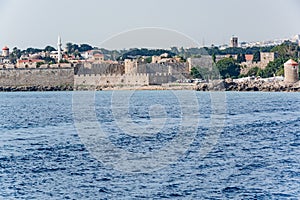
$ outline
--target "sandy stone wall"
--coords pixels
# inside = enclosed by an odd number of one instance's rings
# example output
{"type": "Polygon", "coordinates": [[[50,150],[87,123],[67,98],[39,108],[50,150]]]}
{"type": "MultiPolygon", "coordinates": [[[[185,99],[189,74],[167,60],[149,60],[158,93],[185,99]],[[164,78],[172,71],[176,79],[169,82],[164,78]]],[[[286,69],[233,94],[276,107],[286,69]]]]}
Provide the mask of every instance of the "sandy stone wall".
{"type": "Polygon", "coordinates": [[[119,85],[128,86],[135,86],[140,85],[138,86],[155,85],[160,85],[166,83],[174,82],[176,79],[176,77],[171,75],[166,74],[162,74],[158,75],[152,74],[141,73],[139,74],[133,74],[115,75],[117,74],[109,75],[101,75],[97,74],[85,75],[75,75],[74,78],[74,85],[77,86],[121,86],[119,85]]]}
{"type": "Polygon", "coordinates": [[[101,86],[122,85],[149,85],[149,75],[145,74],[121,75],[112,74],[114,75],[107,75],[91,74],[89,75],[76,75],[74,76],[75,86],[101,86]]]}
{"type": "Polygon", "coordinates": [[[50,69],[1,69],[0,72],[0,86],[52,86],[73,85],[74,83],[74,69],[68,68],[52,68],[50,69]]]}

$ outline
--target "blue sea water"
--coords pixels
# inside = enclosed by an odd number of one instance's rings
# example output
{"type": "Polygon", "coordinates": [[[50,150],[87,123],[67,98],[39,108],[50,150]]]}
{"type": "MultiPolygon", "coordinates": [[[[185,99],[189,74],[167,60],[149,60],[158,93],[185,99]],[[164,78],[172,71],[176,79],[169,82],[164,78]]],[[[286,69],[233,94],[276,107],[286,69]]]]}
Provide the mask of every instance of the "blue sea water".
{"type": "MultiPolygon", "coordinates": [[[[19,92],[15,93],[0,93],[0,199],[300,199],[300,133],[299,129],[300,113],[300,93],[292,93],[226,92],[220,120],[224,120],[224,125],[210,151],[200,156],[199,149],[203,148],[203,142],[211,124],[213,109],[211,92],[196,92],[198,105],[191,108],[199,112],[199,123],[193,140],[175,162],[168,163],[164,167],[145,172],[122,171],[96,158],[84,142],[77,128],[74,113],[74,92],[19,92]]],[[[134,123],[151,128],[151,119],[156,118],[166,120],[165,127],[159,127],[158,134],[141,136],[125,134],[116,122],[121,116],[116,116],[113,110],[114,103],[111,99],[113,95],[124,95],[130,91],[100,91],[95,94],[95,115],[103,130],[107,133],[112,144],[133,154],[158,151],[177,137],[182,113],[180,102],[172,91],[135,91],[130,97],[127,114],[134,123]]],[[[189,91],[178,91],[177,95],[188,96],[189,91]]]]}

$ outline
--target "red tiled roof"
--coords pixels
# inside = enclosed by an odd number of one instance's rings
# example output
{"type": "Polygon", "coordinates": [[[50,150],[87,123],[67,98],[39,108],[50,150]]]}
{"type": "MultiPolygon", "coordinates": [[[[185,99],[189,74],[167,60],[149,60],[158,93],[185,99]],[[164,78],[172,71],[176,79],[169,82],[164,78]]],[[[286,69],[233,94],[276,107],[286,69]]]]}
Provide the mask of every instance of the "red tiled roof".
{"type": "Polygon", "coordinates": [[[3,50],[8,50],[10,49],[6,46],[1,49],[3,50]]]}
{"type": "Polygon", "coordinates": [[[92,56],[96,57],[103,57],[105,55],[97,53],[92,56]]]}
{"type": "Polygon", "coordinates": [[[289,60],[285,63],[283,64],[287,65],[296,66],[298,65],[298,63],[291,59],[289,60]]]}
{"type": "Polygon", "coordinates": [[[44,60],[38,59],[30,59],[28,60],[18,60],[18,63],[31,63],[44,62],[44,60]]]}
{"type": "Polygon", "coordinates": [[[253,59],[253,55],[249,54],[246,54],[245,57],[246,61],[252,61],[253,59]]]}

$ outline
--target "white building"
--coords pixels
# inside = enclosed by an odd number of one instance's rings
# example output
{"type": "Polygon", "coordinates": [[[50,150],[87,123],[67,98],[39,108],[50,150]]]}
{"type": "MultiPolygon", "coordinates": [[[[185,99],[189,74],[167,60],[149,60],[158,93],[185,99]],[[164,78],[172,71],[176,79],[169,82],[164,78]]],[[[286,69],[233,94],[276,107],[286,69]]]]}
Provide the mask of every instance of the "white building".
{"type": "Polygon", "coordinates": [[[2,48],[2,56],[4,57],[8,57],[9,55],[9,48],[6,46],[2,48]]]}
{"type": "Polygon", "coordinates": [[[292,39],[292,42],[298,43],[299,47],[300,45],[300,34],[295,35],[292,39]]]}

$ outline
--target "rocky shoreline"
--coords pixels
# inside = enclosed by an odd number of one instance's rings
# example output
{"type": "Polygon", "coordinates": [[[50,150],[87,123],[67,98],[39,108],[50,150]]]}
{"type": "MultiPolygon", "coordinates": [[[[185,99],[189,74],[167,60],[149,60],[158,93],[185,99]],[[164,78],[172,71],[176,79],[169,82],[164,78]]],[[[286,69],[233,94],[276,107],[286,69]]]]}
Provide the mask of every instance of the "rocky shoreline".
{"type": "Polygon", "coordinates": [[[69,85],[59,86],[42,86],[36,85],[38,86],[0,86],[0,92],[17,92],[34,91],[73,91],[73,86],[69,85]]]}
{"type": "Polygon", "coordinates": [[[202,83],[198,84],[196,90],[199,91],[252,91],[273,92],[300,92],[300,82],[298,81],[299,82],[293,84],[289,83],[285,83],[284,81],[277,81],[269,82],[262,80],[246,81],[240,82],[234,81],[231,79],[227,79],[225,80],[217,81],[213,81],[209,83],[202,83]]]}
{"type": "Polygon", "coordinates": [[[117,90],[185,90],[208,91],[252,91],[275,92],[300,92],[300,81],[293,84],[289,84],[282,81],[267,82],[262,80],[248,81],[238,82],[231,79],[227,79],[225,80],[220,80],[212,81],[208,83],[200,83],[196,85],[192,84],[185,84],[187,85],[179,84],[166,84],[162,85],[140,86],[106,86],[102,87],[98,86],[74,86],[70,85],[52,86],[0,86],[0,92],[7,92],[30,91],[86,91],[117,90]]]}
{"type": "Polygon", "coordinates": [[[102,90],[104,91],[109,90],[107,91],[114,90],[196,90],[196,88],[197,88],[195,84],[165,84],[161,85],[147,85],[141,86],[135,85],[137,86],[116,85],[98,86],[97,87],[93,86],[77,86],[73,89],[79,91],[98,90],[96,91],[102,90]]]}

